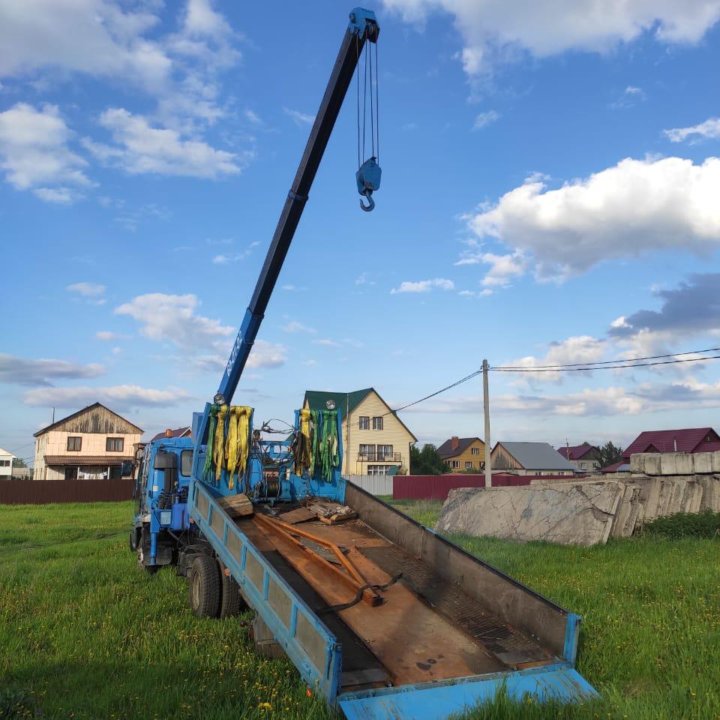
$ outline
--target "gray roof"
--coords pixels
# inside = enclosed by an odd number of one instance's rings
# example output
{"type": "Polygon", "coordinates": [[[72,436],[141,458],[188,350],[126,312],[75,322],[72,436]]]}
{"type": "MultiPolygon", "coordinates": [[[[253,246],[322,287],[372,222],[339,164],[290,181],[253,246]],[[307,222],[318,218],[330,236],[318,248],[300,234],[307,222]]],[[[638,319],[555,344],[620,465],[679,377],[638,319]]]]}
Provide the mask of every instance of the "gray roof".
{"type": "Polygon", "coordinates": [[[575,470],[574,466],[549,444],[542,442],[502,442],[501,444],[520,464],[524,469],[533,470],[575,470]]]}

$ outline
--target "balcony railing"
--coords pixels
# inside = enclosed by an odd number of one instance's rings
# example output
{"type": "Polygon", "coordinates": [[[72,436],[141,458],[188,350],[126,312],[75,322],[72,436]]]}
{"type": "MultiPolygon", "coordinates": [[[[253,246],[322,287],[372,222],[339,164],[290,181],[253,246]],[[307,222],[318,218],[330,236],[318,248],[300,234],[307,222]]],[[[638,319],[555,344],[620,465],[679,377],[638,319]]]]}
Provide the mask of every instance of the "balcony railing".
{"type": "Polygon", "coordinates": [[[401,462],[401,453],[397,452],[360,452],[357,459],[361,462],[401,462]]]}

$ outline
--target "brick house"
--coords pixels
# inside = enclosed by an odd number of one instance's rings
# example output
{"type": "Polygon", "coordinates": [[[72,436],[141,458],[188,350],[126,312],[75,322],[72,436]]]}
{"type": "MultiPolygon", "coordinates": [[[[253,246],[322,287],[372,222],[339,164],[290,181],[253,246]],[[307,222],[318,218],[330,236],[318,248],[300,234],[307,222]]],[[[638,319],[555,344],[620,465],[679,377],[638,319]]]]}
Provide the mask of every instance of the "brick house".
{"type": "Polygon", "coordinates": [[[452,471],[458,471],[479,472],[483,470],[485,465],[485,443],[479,437],[461,438],[453,436],[438,447],[437,451],[444,462],[452,471]]]}

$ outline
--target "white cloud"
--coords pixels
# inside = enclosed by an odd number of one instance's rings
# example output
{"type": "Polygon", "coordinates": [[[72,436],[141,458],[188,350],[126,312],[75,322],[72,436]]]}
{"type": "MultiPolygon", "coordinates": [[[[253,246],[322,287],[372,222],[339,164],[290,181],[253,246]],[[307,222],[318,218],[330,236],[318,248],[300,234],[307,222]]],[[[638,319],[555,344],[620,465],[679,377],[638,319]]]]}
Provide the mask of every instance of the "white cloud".
{"type": "Polygon", "coordinates": [[[140,324],[140,331],[142,335],[156,341],[168,341],[181,348],[196,351],[230,336],[234,333],[234,328],[223,325],[217,320],[198,315],[196,311],[200,304],[198,299],[194,294],[175,295],[152,293],[138,296],[128,303],[121,305],[115,309],[115,314],[130,316],[140,324]]]}
{"type": "Polygon", "coordinates": [[[244,260],[252,253],[252,250],[260,244],[258,241],[254,241],[243,251],[231,254],[218,254],[212,257],[212,264],[224,265],[244,260]]]}
{"type": "Polygon", "coordinates": [[[287,360],[287,348],[282,345],[261,340],[257,340],[254,344],[246,366],[248,369],[271,368],[275,368],[284,365],[287,360]]]}
{"type": "Polygon", "coordinates": [[[260,126],[264,125],[264,121],[262,119],[257,113],[250,109],[246,109],[244,114],[247,120],[253,125],[260,126]]]}
{"type": "Polygon", "coordinates": [[[474,122],[473,127],[474,130],[478,130],[483,128],[495,122],[500,118],[500,114],[494,110],[483,112],[477,115],[474,122]]]}
{"type": "Polygon", "coordinates": [[[683,128],[677,128],[666,130],[663,133],[674,143],[682,142],[688,139],[706,138],[713,139],[720,138],[720,118],[709,118],[709,119],[697,125],[683,128]]]}
{"type": "Polygon", "coordinates": [[[86,282],[79,282],[66,286],[67,291],[80,295],[87,298],[99,298],[104,295],[106,288],[104,285],[96,283],[86,282]]]}
{"type": "Polygon", "coordinates": [[[251,157],[250,153],[237,154],[215,149],[206,143],[196,139],[184,139],[178,131],[167,128],[152,127],[145,117],[132,114],[125,109],[115,108],[103,111],[99,123],[110,132],[115,144],[107,145],[86,138],[82,143],[99,160],[118,167],[133,175],[147,173],[208,178],[213,178],[240,173],[251,157]]]}
{"type": "Polygon", "coordinates": [[[282,326],[282,331],[289,333],[303,333],[314,334],[318,331],[311,327],[305,325],[297,321],[291,321],[282,326]]]}
{"type": "MultiPolygon", "coordinates": [[[[238,62],[240,55],[234,44],[238,38],[222,15],[214,10],[209,0],[189,0],[177,18],[162,18],[163,2],[130,3],[113,0],[26,0],[21,3],[5,2],[0,27],[0,76],[11,77],[33,76],[42,72],[56,84],[65,81],[75,73],[112,79],[123,85],[139,87],[158,101],[158,113],[169,123],[183,124],[194,117],[210,124],[224,113],[217,103],[218,95],[217,72],[238,62]],[[177,31],[165,30],[175,24],[177,31]]],[[[177,4],[169,4],[168,14],[176,11],[177,4]]]]}
{"type": "MultiPolygon", "coordinates": [[[[538,278],[560,280],[568,276],[578,274],[607,259],[638,256],[647,252],[666,249],[682,249],[699,253],[712,251],[720,245],[720,205],[717,201],[717,189],[720,185],[720,159],[712,157],[697,166],[689,159],[671,158],[640,160],[626,159],[585,179],[573,181],[556,190],[548,189],[544,180],[536,176],[502,196],[494,207],[487,207],[468,218],[469,228],[481,239],[494,238],[515,249],[512,257],[533,259],[538,278]]],[[[470,259],[461,259],[458,264],[471,264],[470,259]]]]}
{"type": "Polygon", "coordinates": [[[399,287],[391,290],[391,294],[410,293],[425,293],[429,292],[434,288],[445,290],[452,290],[455,288],[453,281],[443,278],[437,278],[419,281],[403,281],[399,287]]]}
{"type": "MultiPolygon", "coordinates": [[[[562,415],[574,417],[613,417],[646,413],[720,408],[720,383],[703,383],[690,378],[670,383],[643,383],[631,388],[612,386],[556,395],[517,394],[492,396],[492,412],[496,415],[509,415],[525,419],[532,417],[543,419],[553,415],[562,415]]],[[[464,396],[436,401],[429,405],[424,404],[415,408],[409,408],[406,412],[418,412],[458,414],[462,413],[483,414],[483,396],[464,396]]]]}
{"type": "MultiPolygon", "coordinates": [[[[504,363],[505,366],[525,368],[530,371],[534,368],[551,366],[592,363],[600,361],[607,349],[607,342],[590,336],[574,336],[558,342],[551,343],[547,352],[544,357],[527,356],[504,363]]],[[[563,374],[551,371],[542,371],[538,372],[524,372],[518,376],[522,379],[557,381],[563,379],[563,374]]]]}
{"type": "Polygon", "coordinates": [[[515,253],[503,255],[498,255],[491,253],[483,253],[481,257],[483,263],[490,265],[490,269],[486,274],[482,281],[483,287],[490,288],[507,287],[514,278],[522,276],[524,274],[526,266],[526,261],[521,252],[515,252],[515,253]]]}
{"type": "Polygon", "coordinates": [[[0,114],[0,168],[4,171],[6,179],[13,187],[22,190],[32,190],[41,199],[52,203],[68,204],[82,196],[78,190],[92,185],[83,170],[88,162],[68,148],[72,134],[55,105],[45,105],[39,110],[26,103],[18,103],[0,114]]]}
{"type": "Polygon", "coordinates": [[[105,387],[93,387],[85,386],[69,388],[46,388],[30,390],[24,396],[24,403],[31,406],[40,406],[66,408],[79,408],[95,402],[99,402],[119,411],[127,410],[138,407],[165,407],[177,405],[187,400],[191,397],[184,389],[172,388],[164,390],[145,388],[135,385],[118,385],[105,387]]]}
{"type": "MultiPolygon", "coordinates": [[[[280,367],[287,362],[287,348],[283,345],[261,340],[257,340],[254,344],[246,365],[246,369],[264,369],[280,367]]],[[[225,370],[230,350],[228,347],[227,354],[216,353],[199,356],[192,361],[193,365],[204,371],[213,372],[221,372],[225,370]]]]}
{"type": "Polygon", "coordinates": [[[284,113],[290,117],[294,121],[296,125],[300,126],[305,125],[310,125],[315,121],[315,116],[306,114],[296,110],[290,109],[284,107],[283,109],[284,113]]]}
{"type": "Polygon", "coordinates": [[[171,61],[157,43],[142,37],[159,23],[159,18],[146,10],[124,12],[120,4],[106,0],[25,0],[21,3],[4,2],[0,29],[0,76],[14,76],[32,73],[40,69],[55,68],[98,76],[122,77],[141,81],[147,88],[157,88],[167,77],[170,71],[171,61]]]}
{"type": "Polygon", "coordinates": [[[647,99],[647,95],[642,88],[635,86],[627,86],[624,91],[621,97],[609,105],[613,108],[618,109],[629,108],[647,99]]]}
{"type": "Polygon", "coordinates": [[[384,7],[399,12],[407,22],[423,23],[432,12],[439,11],[451,14],[463,41],[463,47],[460,55],[465,71],[471,76],[486,70],[495,62],[517,57],[525,52],[541,58],[572,50],[606,53],[623,44],[629,43],[647,33],[662,44],[695,43],[720,19],[720,0],[689,0],[683,3],[676,0],[609,0],[599,3],[594,0],[552,0],[509,3],[502,0],[384,0],[384,7]]]}
{"type": "Polygon", "coordinates": [[[110,331],[98,331],[95,335],[96,338],[103,341],[111,341],[119,339],[125,337],[117,333],[110,331]]]}

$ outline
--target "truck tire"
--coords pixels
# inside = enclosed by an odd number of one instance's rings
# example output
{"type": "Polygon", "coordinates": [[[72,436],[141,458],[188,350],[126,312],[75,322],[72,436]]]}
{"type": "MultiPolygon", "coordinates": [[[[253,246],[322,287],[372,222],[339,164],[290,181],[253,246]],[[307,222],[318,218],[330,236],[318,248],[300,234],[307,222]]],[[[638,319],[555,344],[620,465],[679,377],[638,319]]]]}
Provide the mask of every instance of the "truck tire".
{"type": "Polygon", "coordinates": [[[225,574],[225,569],[220,565],[221,579],[221,596],[219,616],[220,619],[236,616],[247,606],[241,595],[239,586],[232,576],[225,574]]]}
{"type": "Polygon", "coordinates": [[[139,533],[138,528],[134,528],[130,531],[129,542],[129,547],[132,552],[137,552],[139,543],[139,533]]]}
{"type": "Polygon", "coordinates": [[[188,577],[189,587],[189,603],[194,614],[198,617],[208,617],[217,618],[220,610],[220,603],[221,585],[219,568],[217,562],[208,555],[200,554],[193,560],[188,577]]]}

